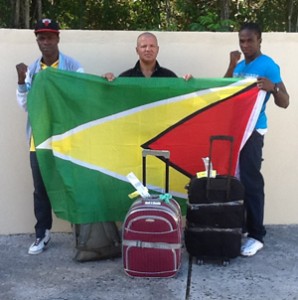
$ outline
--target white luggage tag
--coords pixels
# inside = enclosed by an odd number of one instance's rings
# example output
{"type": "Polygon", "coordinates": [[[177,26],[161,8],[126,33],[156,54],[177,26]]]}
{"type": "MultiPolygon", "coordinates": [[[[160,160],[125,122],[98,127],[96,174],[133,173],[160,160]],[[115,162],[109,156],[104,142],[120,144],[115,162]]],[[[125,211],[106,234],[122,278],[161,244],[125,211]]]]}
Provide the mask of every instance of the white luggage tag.
{"type": "Polygon", "coordinates": [[[130,172],[126,177],[129,181],[134,187],[137,191],[141,197],[146,198],[152,197],[151,196],[148,191],[148,190],[139,180],[135,175],[133,172],[130,172]]]}
{"type": "MultiPolygon", "coordinates": [[[[204,162],[205,170],[206,171],[199,172],[196,174],[197,178],[209,177],[208,176],[208,171],[209,161],[209,157],[202,158],[203,162],[204,162]]],[[[216,170],[213,170],[212,162],[210,162],[210,171],[209,178],[215,178],[217,173],[216,170]]]]}

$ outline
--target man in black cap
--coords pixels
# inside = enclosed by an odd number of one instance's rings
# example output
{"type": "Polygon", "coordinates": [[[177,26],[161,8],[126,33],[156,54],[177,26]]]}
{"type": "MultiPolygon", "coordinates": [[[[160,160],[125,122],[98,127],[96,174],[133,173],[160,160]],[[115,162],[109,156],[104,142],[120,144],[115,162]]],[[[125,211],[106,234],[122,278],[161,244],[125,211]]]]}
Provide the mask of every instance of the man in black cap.
{"type": "MultiPolygon", "coordinates": [[[[20,106],[27,112],[27,95],[31,87],[34,74],[38,73],[48,67],[59,68],[57,69],[79,72],[83,72],[83,69],[80,63],[70,57],[65,55],[59,51],[58,44],[60,40],[59,33],[59,27],[58,23],[50,19],[41,19],[35,26],[34,32],[36,36],[36,40],[42,54],[43,55],[29,66],[23,63],[16,65],[18,77],[17,100],[20,106]]],[[[31,126],[27,120],[27,136],[30,147],[30,162],[32,171],[34,187],[34,211],[37,222],[35,226],[36,240],[30,247],[28,253],[31,254],[38,254],[42,252],[50,240],[50,230],[52,226],[52,209],[41,175],[36,155],[34,141],[31,132],[31,126]]]]}

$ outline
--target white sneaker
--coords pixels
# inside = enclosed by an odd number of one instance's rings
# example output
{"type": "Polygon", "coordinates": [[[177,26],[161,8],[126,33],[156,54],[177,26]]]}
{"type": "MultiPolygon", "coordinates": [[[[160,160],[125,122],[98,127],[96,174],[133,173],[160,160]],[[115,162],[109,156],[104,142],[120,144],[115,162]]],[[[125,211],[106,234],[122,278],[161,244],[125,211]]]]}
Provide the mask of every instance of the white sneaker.
{"type": "Polygon", "coordinates": [[[264,245],[259,241],[253,238],[247,238],[247,239],[244,243],[241,248],[241,255],[246,256],[251,256],[255,255],[258,251],[262,249],[264,245]]]}
{"type": "Polygon", "coordinates": [[[29,247],[29,249],[28,253],[31,254],[38,254],[42,252],[43,252],[44,248],[46,247],[50,240],[50,231],[46,229],[44,238],[37,238],[33,244],[29,247]]]}

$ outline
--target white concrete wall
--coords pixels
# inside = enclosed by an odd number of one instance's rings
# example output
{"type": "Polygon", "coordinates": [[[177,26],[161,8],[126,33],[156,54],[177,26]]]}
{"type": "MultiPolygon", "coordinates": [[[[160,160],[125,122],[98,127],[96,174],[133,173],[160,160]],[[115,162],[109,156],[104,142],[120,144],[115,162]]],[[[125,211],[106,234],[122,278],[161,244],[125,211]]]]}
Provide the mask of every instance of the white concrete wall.
{"type": "MultiPolygon", "coordinates": [[[[0,123],[1,139],[0,156],[1,160],[0,175],[0,234],[23,233],[34,232],[33,228],[35,221],[33,213],[32,182],[29,164],[29,156],[25,136],[25,129],[26,114],[16,105],[15,92],[17,80],[15,65],[20,62],[30,63],[40,55],[33,32],[29,30],[12,30],[0,29],[0,55],[1,59],[0,86],[1,95],[0,100],[0,123]]],[[[291,105],[286,111],[275,106],[272,101],[268,107],[269,123],[269,131],[266,137],[265,142],[263,171],[266,183],[266,201],[265,224],[285,224],[298,223],[298,199],[297,195],[298,181],[298,162],[297,158],[298,140],[297,136],[298,122],[298,105],[296,100],[298,96],[297,72],[298,68],[298,34],[290,33],[265,33],[263,36],[262,51],[275,59],[281,67],[283,78],[291,98],[291,105]]],[[[236,33],[162,32],[157,32],[160,48],[158,59],[161,65],[171,69],[181,76],[186,73],[192,73],[194,77],[222,77],[225,72],[229,59],[229,52],[238,48],[238,37],[236,33]]],[[[99,75],[111,70],[117,75],[135,64],[137,57],[135,50],[136,38],[140,32],[116,31],[69,31],[61,31],[60,50],[78,59],[84,66],[86,72],[99,75]]],[[[69,224],[61,220],[55,219],[53,231],[66,231],[71,230],[69,224]]]]}

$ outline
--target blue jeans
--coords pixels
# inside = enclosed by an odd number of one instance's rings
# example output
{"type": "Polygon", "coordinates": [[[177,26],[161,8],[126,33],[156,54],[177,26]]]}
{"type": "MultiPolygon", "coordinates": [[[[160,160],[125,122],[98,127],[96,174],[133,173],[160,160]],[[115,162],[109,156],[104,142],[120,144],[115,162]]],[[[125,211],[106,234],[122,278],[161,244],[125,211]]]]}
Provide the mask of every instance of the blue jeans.
{"type": "Polygon", "coordinates": [[[52,225],[52,209],[43,181],[40,171],[37,159],[36,152],[30,152],[30,163],[32,172],[34,188],[34,194],[33,192],[34,200],[34,213],[37,221],[35,226],[36,238],[43,238],[45,234],[45,229],[51,229],[52,225]]]}
{"type": "Polygon", "coordinates": [[[264,180],[261,173],[262,155],[262,150],[264,143],[264,136],[255,131],[254,131],[244,146],[240,153],[240,159],[239,163],[240,169],[240,179],[245,188],[245,194],[244,201],[246,209],[246,229],[248,233],[248,236],[256,239],[262,242],[266,232],[263,222],[264,216],[264,203],[265,199],[264,190],[264,180]]]}

